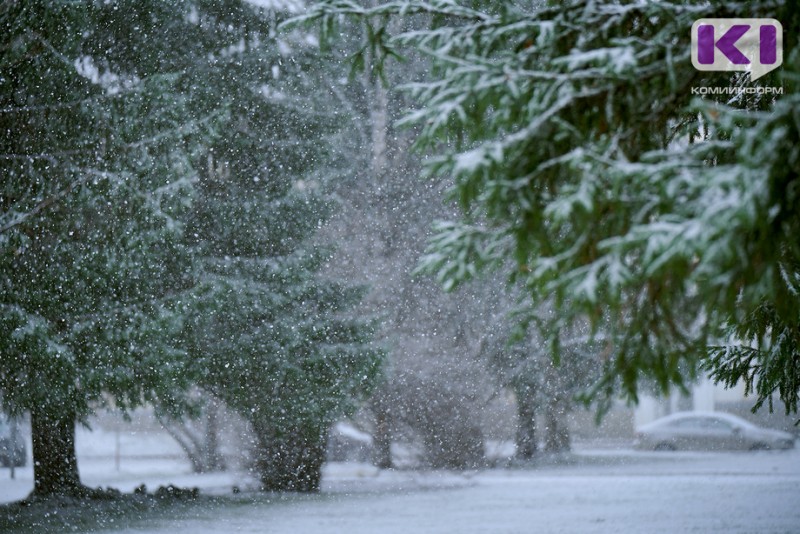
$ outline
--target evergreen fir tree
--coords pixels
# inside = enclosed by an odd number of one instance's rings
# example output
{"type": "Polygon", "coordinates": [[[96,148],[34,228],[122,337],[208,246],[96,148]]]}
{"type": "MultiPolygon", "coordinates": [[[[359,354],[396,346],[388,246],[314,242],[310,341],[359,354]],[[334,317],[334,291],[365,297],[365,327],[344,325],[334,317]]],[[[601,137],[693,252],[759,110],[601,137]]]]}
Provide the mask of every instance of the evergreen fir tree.
{"type": "Polygon", "coordinates": [[[116,3],[34,1],[4,3],[0,12],[2,39],[0,68],[0,161],[2,214],[0,218],[0,307],[0,384],[5,409],[15,414],[30,410],[33,436],[34,495],[87,493],[80,483],[74,449],[74,426],[100,404],[109,403],[124,410],[157,400],[178,410],[189,377],[182,373],[186,354],[173,341],[181,325],[173,297],[186,288],[187,255],[181,243],[181,224],[193,187],[194,172],[190,162],[199,140],[209,135],[215,118],[190,104],[190,98],[180,89],[181,74],[162,62],[169,35],[151,30],[156,20],[175,20],[159,2],[144,18],[116,3]]]}
{"type": "MultiPolygon", "coordinates": [[[[5,408],[13,413],[32,412],[36,494],[88,494],[80,483],[74,449],[74,424],[105,403],[126,410],[150,403],[177,416],[189,407],[183,394],[193,383],[207,386],[241,412],[261,415],[260,426],[280,438],[265,441],[263,457],[269,459],[291,439],[318,451],[329,421],[347,410],[351,401],[367,390],[377,374],[379,357],[367,344],[368,327],[343,316],[360,292],[315,278],[325,253],[300,248],[320,224],[327,208],[314,184],[322,179],[306,172],[323,153],[312,119],[316,111],[274,85],[283,70],[300,81],[310,77],[297,57],[277,54],[274,11],[247,2],[228,0],[177,2],[13,2],[2,4],[1,110],[0,159],[3,175],[0,223],[2,314],[0,318],[0,384],[5,408]],[[231,343],[221,354],[221,340],[231,343]]],[[[319,483],[319,454],[301,480],[288,489],[313,489],[319,483]]],[[[295,458],[288,458],[283,473],[297,466],[295,458]]]]}
{"type": "Polygon", "coordinates": [[[334,206],[326,194],[327,182],[337,169],[328,140],[341,126],[342,117],[327,105],[327,85],[338,82],[336,74],[321,73],[314,65],[317,48],[305,42],[306,33],[275,37],[273,23],[287,14],[267,9],[269,16],[241,13],[229,23],[243,30],[240,47],[219,60],[208,76],[219,80],[229,113],[234,117],[222,138],[211,146],[204,158],[197,198],[187,233],[195,260],[197,284],[187,301],[184,335],[200,385],[248,420],[255,434],[254,461],[263,489],[273,491],[318,491],[330,425],[351,411],[370,392],[380,371],[380,352],[371,345],[371,326],[355,318],[363,290],[323,278],[319,273],[330,252],[311,240],[334,206]]]}
{"type": "Polygon", "coordinates": [[[795,235],[798,225],[798,59],[796,10],[779,2],[554,2],[524,6],[517,2],[395,1],[368,9],[351,1],[324,1],[295,22],[320,22],[322,38],[334,37],[337,17],[354,16],[369,26],[370,49],[386,60],[405,45],[428,54],[438,76],[432,82],[408,86],[421,105],[403,121],[421,128],[420,145],[435,154],[428,171],[454,177],[453,196],[463,207],[463,219],[440,224],[423,264],[449,290],[486,268],[511,263],[516,273],[511,279],[532,297],[527,322],[538,325],[557,358],[562,332],[588,317],[596,333],[602,329],[604,376],[591,391],[607,401],[620,390],[634,400],[641,377],[651,378],[665,392],[674,384],[684,387],[702,368],[730,386],[743,378],[757,392],[759,404],[777,391],[789,410],[796,411],[800,378],[797,366],[800,253],[795,235]],[[786,38],[784,67],[752,83],[745,76],[699,72],[691,66],[689,35],[694,20],[705,17],[772,17],[782,22],[786,38]],[[691,95],[694,86],[781,87],[784,94],[774,97],[744,93],[731,101],[691,95]],[[387,36],[386,22],[392,15],[427,12],[433,21],[430,30],[387,36]],[[543,303],[552,303],[554,313],[543,316],[535,312],[543,303]]]}

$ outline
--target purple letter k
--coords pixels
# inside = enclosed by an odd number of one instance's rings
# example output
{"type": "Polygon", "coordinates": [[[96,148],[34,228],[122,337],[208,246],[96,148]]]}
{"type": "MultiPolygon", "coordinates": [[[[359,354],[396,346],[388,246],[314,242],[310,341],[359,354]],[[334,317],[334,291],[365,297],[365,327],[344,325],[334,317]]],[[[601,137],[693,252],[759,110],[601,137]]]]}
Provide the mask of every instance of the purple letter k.
{"type": "Polygon", "coordinates": [[[715,42],[714,37],[714,26],[710,25],[700,25],[698,28],[697,43],[698,41],[698,62],[701,64],[714,64],[715,48],[718,48],[728,59],[732,64],[749,64],[751,61],[736,48],[735,43],[750,29],[750,25],[734,25],[729,28],[726,33],[715,42]]]}

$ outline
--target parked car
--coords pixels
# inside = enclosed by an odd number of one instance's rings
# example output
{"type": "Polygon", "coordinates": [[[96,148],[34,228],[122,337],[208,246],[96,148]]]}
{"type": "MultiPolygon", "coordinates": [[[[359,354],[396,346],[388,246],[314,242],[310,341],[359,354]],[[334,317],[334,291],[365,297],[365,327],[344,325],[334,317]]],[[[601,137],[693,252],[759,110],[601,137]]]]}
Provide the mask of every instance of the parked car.
{"type": "Polygon", "coordinates": [[[16,431],[13,425],[17,425],[17,422],[9,422],[4,414],[0,414],[0,466],[5,467],[22,467],[26,465],[27,453],[25,443],[17,428],[16,431]]]}
{"type": "Polygon", "coordinates": [[[785,432],[759,427],[734,415],[720,412],[705,413],[701,412],[678,412],[637,428],[634,446],[639,449],[652,450],[744,450],[789,449],[794,447],[794,436],[785,432]]]}

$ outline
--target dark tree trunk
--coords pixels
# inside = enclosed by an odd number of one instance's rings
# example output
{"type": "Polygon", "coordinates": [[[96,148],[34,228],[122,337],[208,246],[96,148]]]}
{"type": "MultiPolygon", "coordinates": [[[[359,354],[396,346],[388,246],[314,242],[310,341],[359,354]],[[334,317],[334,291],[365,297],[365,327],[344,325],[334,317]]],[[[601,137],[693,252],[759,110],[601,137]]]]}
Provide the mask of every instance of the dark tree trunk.
{"type": "Polygon", "coordinates": [[[219,448],[219,406],[216,400],[211,399],[207,404],[202,418],[198,423],[157,416],[158,420],[162,426],[182,448],[190,462],[194,473],[205,473],[226,470],[225,462],[219,448]]]}
{"type": "Polygon", "coordinates": [[[81,484],[78,469],[75,448],[75,427],[76,419],[74,415],[60,416],[47,414],[40,411],[32,411],[31,416],[33,464],[34,468],[34,487],[32,496],[37,497],[56,495],[80,496],[86,493],[87,488],[81,484]]]}
{"type": "Polygon", "coordinates": [[[455,470],[474,469],[484,464],[485,458],[482,431],[476,426],[470,426],[462,421],[455,421],[451,427],[444,425],[426,429],[427,431],[423,438],[426,454],[426,459],[430,466],[437,469],[450,469],[455,470]]]}
{"type": "Polygon", "coordinates": [[[570,434],[568,429],[566,416],[568,411],[565,402],[560,396],[556,395],[548,401],[546,411],[547,429],[547,433],[545,441],[545,451],[557,453],[570,451],[570,434]]]}
{"type": "Polygon", "coordinates": [[[256,453],[256,465],[263,491],[290,492],[317,492],[320,488],[322,466],[325,460],[327,437],[327,431],[298,431],[279,437],[273,435],[258,433],[259,449],[256,453]]]}
{"type": "Polygon", "coordinates": [[[529,460],[535,458],[537,451],[536,412],[536,394],[534,386],[530,384],[519,384],[515,389],[518,419],[516,437],[516,458],[523,460],[529,460]]]}
{"type": "Polygon", "coordinates": [[[373,411],[375,415],[375,428],[373,458],[373,462],[376,467],[383,469],[387,469],[392,468],[391,445],[391,436],[390,415],[386,409],[384,401],[379,399],[373,402],[373,411]]]}
{"type": "Polygon", "coordinates": [[[222,471],[226,468],[224,459],[220,451],[219,440],[219,406],[215,398],[207,405],[204,452],[206,464],[206,471],[222,471]]]}

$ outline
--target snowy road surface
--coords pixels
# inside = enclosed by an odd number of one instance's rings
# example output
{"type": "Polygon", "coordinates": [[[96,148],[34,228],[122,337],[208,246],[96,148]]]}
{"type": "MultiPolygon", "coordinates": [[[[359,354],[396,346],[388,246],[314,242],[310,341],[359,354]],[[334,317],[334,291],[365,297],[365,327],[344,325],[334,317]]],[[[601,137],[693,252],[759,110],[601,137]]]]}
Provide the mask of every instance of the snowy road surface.
{"type": "MultiPolygon", "coordinates": [[[[219,533],[437,533],[688,533],[800,533],[800,450],[750,453],[642,453],[630,451],[583,450],[574,456],[577,465],[481,471],[469,474],[378,471],[362,464],[335,464],[327,467],[324,492],[311,496],[272,496],[247,492],[201,506],[185,507],[167,517],[157,514],[124,522],[118,529],[101,532],[214,534],[219,533]]],[[[151,487],[160,481],[203,486],[205,493],[230,494],[231,484],[242,483],[241,475],[227,474],[196,478],[179,468],[149,464],[138,466],[130,462],[128,470],[108,476],[108,483],[127,490],[143,480],[151,487]]],[[[91,483],[102,483],[100,471],[85,475],[91,483]]]]}

